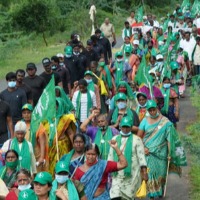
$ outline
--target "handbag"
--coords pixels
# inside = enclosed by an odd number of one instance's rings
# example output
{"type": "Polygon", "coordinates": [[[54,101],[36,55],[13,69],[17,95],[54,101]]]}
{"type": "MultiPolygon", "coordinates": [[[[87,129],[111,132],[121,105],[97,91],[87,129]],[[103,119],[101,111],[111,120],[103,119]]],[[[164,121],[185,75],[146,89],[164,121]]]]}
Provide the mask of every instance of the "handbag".
{"type": "Polygon", "coordinates": [[[136,197],[139,198],[145,198],[147,194],[146,184],[147,183],[143,180],[141,185],[137,192],[136,193],[136,197]]]}
{"type": "Polygon", "coordinates": [[[106,88],[103,80],[99,78],[96,74],[93,73],[94,76],[98,79],[98,83],[100,86],[101,95],[103,95],[108,96],[108,92],[106,88]]]}

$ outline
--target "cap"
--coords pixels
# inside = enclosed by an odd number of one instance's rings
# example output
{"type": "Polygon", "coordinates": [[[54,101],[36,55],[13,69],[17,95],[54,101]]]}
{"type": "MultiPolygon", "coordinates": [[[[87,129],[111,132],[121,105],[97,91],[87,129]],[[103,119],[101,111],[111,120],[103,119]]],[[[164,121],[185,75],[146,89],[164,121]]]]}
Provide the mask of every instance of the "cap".
{"type": "Polygon", "coordinates": [[[117,56],[123,57],[123,53],[120,51],[118,52],[116,52],[115,57],[119,57],[117,56]]]}
{"type": "Polygon", "coordinates": [[[70,55],[72,55],[72,47],[70,46],[66,46],[64,50],[65,54],[70,55]]]}
{"type": "Polygon", "coordinates": [[[134,39],[133,44],[138,45],[139,45],[139,40],[135,40],[134,39]]]}
{"type": "Polygon", "coordinates": [[[42,61],[43,66],[45,67],[50,65],[51,64],[51,60],[48,58],[44,58],[42,61]]]}
{"type": "Polygon", "coordinates": [[[163,59],[163,55],[161,54],[157,54],[156,56],[156,60],[163,59]]]}
{"type": "Polygon", "coordinates": [[[18,131],[26,133],[26,123],[22,121],[18,121],[15,126],[14,132],[15,131],[16,133],[18,131]]]}
{"type": "Polygon", "coordinates": [[[29,69],[37,69],[36,65],[33,63],[28,63],[26,68],[29,69]]]}
{"type": "Polygon", "coordinates": [[[69,165],[67,165],[64,161],[60,161],[56,163],[55,170],[56,173],[63,172],[68,172],[69,174],[69,165]]]}
{"type": "Polygon", "coordinates": [[[34,182],[37,182],[43,185],[50,184],[52,184],[53,179],[52,181],[52,175],[50,173],[46,172],[41,172],[37,174],[34,180],[34,182]]]}
{"type": "Polygon", "coordinates": [[[126,46],[124,50],[126,54],[127,53],[131,53],[132,51],[132,47],[130,46],[126,46]]]}
{"type": "Polygon", "coordinates": [[[170,66],[172,70],[178,69],[179,67],[179,66],[178,62],[174,61],[171,61],[173,62],[170,62],[170,66]]]}
{"type": "Polygon", "coordinates": [[[136,95],[136,98],[139,98],[139,96],[143,96],[143,97],[147,98],[147,95],[146,94],[142,92],[138,92],[136,95]]]}
{"type": "Polygon", "coordinates": [[[58,53],[56,56],[59,58],[64,58],[64,55],[62,53],[58,53]]]}
{"type": "Polygon", "coordinates": [[[87,45],[91,46],[93,43],[91,39],[87,40],[87,45]]]}
{"type": "Polygon", "coordinates": [[[34,191],[30,189],[25,190],[21,191],[20,191],[18,196],[18,200],[37,200],[37,197],[34,191]]]}
{"type": "Polygon", "coordinates": [[[120,123],[120,127],[126,126],[127,127],[132,127],[132,121],[130,117],[128,116],[124,117],[123,117],[120,123]]]}
{"type": "Polygon", "coordinates": [[[143,19],[146,20],[147,18],[147,16],[143,16],[143,19]]]}
{"type": "Polygon", "coordinates": [[[116,101],[121,100],[127,100],[127,96],[123,93],[118,93],[115,97],[115,99],[116,101]]]}
{"type": "Polygon", "coordinates": [[[89,75],[93,76],[93,75],[92,71],[89,71],[89,70],[85,72],[84,75],[85,77],[85,75],[89,75]]]}
{"type": "Polygon", "coordinates": [[[147,110],[151,108],[157,108],[157,105],[155,101],[153,100],[149,100],[147,103],[147,107],[146,105],[147,110]]]}
{"type": "Polygon", "coordinates": [[[178,19],[180,20],[184,20],[184,16],[179,16],[178,19]]]}
{"type": "Polygon", "coordinates": [[[22,110],[25,110],[26,109],[30,111],[33,111],[33,106],[30,104],[25,104],[22,108],[22,110]]]}

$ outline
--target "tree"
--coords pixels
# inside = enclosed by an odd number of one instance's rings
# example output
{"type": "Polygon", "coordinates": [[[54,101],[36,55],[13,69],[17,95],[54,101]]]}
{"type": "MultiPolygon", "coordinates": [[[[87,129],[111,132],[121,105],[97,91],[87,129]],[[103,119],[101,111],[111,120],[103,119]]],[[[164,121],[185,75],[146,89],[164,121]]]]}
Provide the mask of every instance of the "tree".
{"type": "Polygon", "coordinates": [[[28,33],[34,32],[38,33],[42,33],[45,44],[48,45],[46,40],[45,33],[47,31],[49,31],[56,28],[57,30],[58,28],[59,23],[58,22],[58,18],[55,18],[60,15],[59,10],[55,2],[56,1],[36,0],[27,0],[16,6],[12,13],[12,20],[15,27],[28,33]]]}

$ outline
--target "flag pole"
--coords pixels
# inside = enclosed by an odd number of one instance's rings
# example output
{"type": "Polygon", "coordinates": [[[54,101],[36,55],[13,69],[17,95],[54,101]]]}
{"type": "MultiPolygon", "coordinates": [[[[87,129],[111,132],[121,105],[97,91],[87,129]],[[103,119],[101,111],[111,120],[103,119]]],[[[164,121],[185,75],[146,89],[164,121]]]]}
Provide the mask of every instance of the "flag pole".
{"type": "Polygon", "coordinates": [[[167,196],[166,195],[167,185],[168,176],[169,172],[169,167],[170,161],[168,160],[167,168],[166,181],[165,183],[163,197],[167,196]]]}
{"type": "Polygon", "coordinates": [[[56,145],[57,157],[57,161],[59,161],[59,154],[58,141],[58,136],[56,124],[56,118],[55,120],[55,124],[56,138],[56,145]]]}

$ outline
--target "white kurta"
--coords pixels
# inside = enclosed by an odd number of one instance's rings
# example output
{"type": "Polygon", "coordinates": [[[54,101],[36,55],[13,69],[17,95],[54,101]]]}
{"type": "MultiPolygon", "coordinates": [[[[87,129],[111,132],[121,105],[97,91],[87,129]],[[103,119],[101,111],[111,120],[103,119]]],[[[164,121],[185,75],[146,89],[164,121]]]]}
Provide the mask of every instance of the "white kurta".
{"type": "MultiPolygon", "coordinates": [[[[144,152],[144,148],[142,140],[137,136],[133,135],[132,159],[132,163],[131,170],[132,168],[132,173],[131,177],[125,177],[124,174],[124,170],[119,171],[117,175],[118,176],[112,176],[112,184],[110,192],[110,196],[112,200],[112,198],[121,197],[124,199],[130,200],[134,199],[135,194],[139,188],[141,184],[141,177],[140,172],[141,166],[147,166],[147,165],[144,152]]],[[[125,149],[124,147],[126,143],[128,138],[126,137],[122,137],[122,139],[120,149],[121,149],[123,154],[125,149]]],[[[113,155],[113,148],[110,148],[110,151],[108,156],[108,160],[114,160],[113,155]]],[[[114,136],[113,139],[114,139],[119,136],[114,136]]]]}

